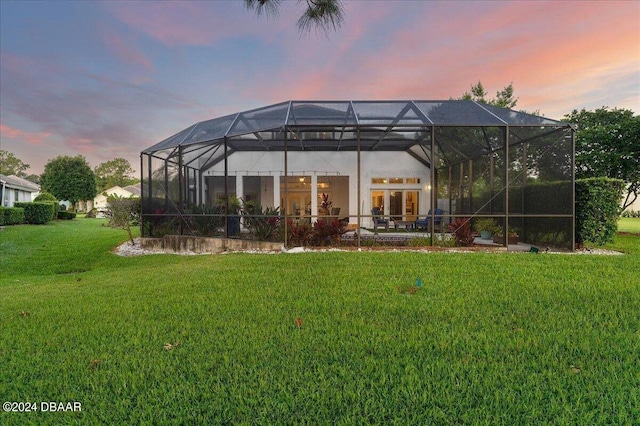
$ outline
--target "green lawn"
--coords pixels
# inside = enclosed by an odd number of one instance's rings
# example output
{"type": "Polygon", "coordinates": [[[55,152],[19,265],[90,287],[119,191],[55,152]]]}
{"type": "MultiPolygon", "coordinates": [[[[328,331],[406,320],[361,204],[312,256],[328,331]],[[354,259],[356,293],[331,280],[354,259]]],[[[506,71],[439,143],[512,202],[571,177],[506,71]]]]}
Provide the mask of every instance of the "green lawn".
{"type": "Polygon", "coordinates": [[[618,232],[626,232],[640,234],[640,218],[620,218],[618,222],[618,232]]]}
{"type": "Polygon", "coordinates": [[[233,423],[284,424],[515,424],[640,424],[640,237],[620,235],[610,247],[628,252],[623,256],[469,253],[336,252],[274,255],[240,254],[191,256],[155,255],[122,259],[109,251],[127,238],[124,231],[106,228],[101,220],[79,219],[47,225],[6,227],[0,234],[0,400],[30,402],[81,402],[82,412],[0,412],[0,424],[210,424],[233,423]],[[422,287],[415,290],[416,278],[421,277],[422,287]]]}

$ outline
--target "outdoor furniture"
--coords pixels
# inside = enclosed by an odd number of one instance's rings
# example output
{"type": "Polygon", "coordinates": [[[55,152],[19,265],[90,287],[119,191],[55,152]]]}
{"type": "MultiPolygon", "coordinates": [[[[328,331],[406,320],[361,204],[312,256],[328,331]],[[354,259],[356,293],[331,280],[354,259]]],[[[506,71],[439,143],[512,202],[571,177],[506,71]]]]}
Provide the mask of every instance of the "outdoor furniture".
{"type": "Polygon", "coordinates": [[[414,226],[415,225],[415,221],[395,220],[394,221],[394,226],[395,230],[398,230],[400,226],[404,227],[407,232],[411,230],[414,226]]]}
{"type": "Polygon", "coordinates": [[[375,207],[371,210],[371,212],[373,216],[373,220],[374,230],[378,231],[377,230],[378,226],[384,226],[387,231],[389,230],[389,220],[384,218],[381,213],[379,208],[375,207]]]}
{"type": "MultiPolygon", "coordinates": [[[[419,219],[415,221],[415,225],[417,229],[423,228],[428,231],[430,230],[430,222],[432,214],[432,210],[430,209],[425,219],[419,219]]],[[[435,209],[434,227],[435,230],[439,226],[441,233],[443,224],[442,220],[442,216],[444,212],[442,209],[435,209]]]]}

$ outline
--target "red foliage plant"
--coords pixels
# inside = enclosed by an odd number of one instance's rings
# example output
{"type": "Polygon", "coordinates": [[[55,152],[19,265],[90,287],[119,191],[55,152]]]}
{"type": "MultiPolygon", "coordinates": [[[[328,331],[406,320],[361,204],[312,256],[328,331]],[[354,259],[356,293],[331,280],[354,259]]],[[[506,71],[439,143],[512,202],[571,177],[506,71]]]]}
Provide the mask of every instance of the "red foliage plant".
{"type": "Polygon", "coordinates": [[[448,229],[453,235],[456,246],[472,246],[474,241],[471,230],[470,222],[470,218],[456,218],[456,220],[448,225],[448,229]]]}

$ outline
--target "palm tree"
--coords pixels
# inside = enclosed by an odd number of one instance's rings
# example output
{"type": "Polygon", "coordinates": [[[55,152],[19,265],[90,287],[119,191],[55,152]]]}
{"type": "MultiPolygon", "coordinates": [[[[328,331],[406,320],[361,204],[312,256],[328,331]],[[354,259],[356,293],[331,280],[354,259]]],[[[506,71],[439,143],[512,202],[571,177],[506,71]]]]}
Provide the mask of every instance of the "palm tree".
{"type": "MultiPolygon", "coordinates": [[[[344,7],[341,0],[298,0],[298,3],[306,2],[306,6],[305,10],[298,20],[297,25],[298,29],[302,32],[308,31],[313,27],[328,32],[331,30],[337,30],[342,24],[344,20],[344,7]]],[[[265,15],[277,15],[279,9],[284,2],[283,0],[244,0],[246,9],[255,10],[258,15],[265,13],[265,15]]]]}

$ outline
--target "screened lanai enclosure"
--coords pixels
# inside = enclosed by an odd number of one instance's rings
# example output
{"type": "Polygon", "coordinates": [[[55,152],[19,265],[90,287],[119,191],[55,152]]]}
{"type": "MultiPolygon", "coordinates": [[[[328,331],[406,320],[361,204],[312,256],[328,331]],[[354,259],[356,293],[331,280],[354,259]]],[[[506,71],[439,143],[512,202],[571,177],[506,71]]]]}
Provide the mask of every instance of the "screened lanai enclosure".
{"type": "Polygon", "coordinates": [[[141,152],[142,196],[142,237],[159,237],[170,234],[280,241],[288,245],[294,244],[302,223],[312,228],[337,222],[343,227],[344,240],[359,246],[364,235],[421,235],[426,244],[437,245],[457,226],[467,223],[473,231],[481,219],[492,219],[496,238],[491,243],[510,247],[508,237],[517,237],[518,243],[574,250],[574,128],[568,123],[466,100],[439,101],[290,101],[197,123],[141,152]]]}

